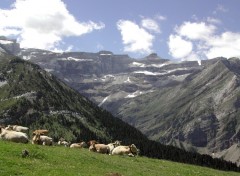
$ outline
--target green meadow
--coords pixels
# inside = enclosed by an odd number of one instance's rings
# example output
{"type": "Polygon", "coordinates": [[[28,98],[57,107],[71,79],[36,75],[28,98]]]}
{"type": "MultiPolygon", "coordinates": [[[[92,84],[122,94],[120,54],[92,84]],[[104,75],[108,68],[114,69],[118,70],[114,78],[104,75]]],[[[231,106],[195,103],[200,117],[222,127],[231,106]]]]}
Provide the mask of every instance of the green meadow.
{"type": "Polygon", "coordinates": [[[165,160],[153,159],[145,157],[112,156],[90,152],[86,149],[75,149],[58,146],[44,146],[29,144],[21,144],[4,141],[0,141],[0,176],[21,175],[26,176],[31,175],[42,176],[40,175],[51,176],[59,176],[63,175],[76,176],[149,176],[215,176],[235,176],[240,175],[240,173],[234,172],[227,172],[204,167],[167,161],[165,160]],[[26,157],[22,157],[22,150],[26,149],[30,155],[26,157]]]}

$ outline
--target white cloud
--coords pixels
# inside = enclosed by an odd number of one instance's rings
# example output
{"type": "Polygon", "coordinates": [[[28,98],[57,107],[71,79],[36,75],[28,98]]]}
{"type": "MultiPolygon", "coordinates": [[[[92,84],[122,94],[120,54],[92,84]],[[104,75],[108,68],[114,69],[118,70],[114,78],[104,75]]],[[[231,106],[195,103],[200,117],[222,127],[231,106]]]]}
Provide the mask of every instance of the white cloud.
{"type": "Polygon", "coordinates": [[[83,23],[76,20],[73,15],[71,15],[67,9],[65,4],[60,0],[16,0],[11,9],[7,10],[0,9],[0,16],[1,22],[0,31],[1,35],[10,36],[10,35],[17,36],[22,48],[23,47],[32,47],[44,49],[53,49],[62,42],[63,37],[74,36],[80,36],[84,34],[92,32],[93,30],[97,30],[101,29],[105,27],[103,23],[95,23],[91,21],[83,23]]]}
{"type": "Polygon", "coordinates": [[[230,57],[240,57],[240,33],[227,32],[223,32],[220,36],[215,36],[206,41],[209,46],[209,51],[208,49],[205,53],[208,58],[213,58],[221,56],[229,58],[230,57]]]}
{"type": "Polygon", "coordinates": [[[229,31],[222,33],[217,33],[217,28],[215,25],[204,22],[184,22],[181,26],[176,28],[175,33],[170,35],[168,44],[169,48],[169,53],[172,57],[177,58],[183,60],[191,60],[210,59],[221,56],[226,58],[235,57],[240,57],[240,33],[236,33],[229,31]]]}
{"type": "Polygon", "coordinates": [[[161,33],[160,28],[158,24],[155,20],[148,18],[144,18],[146,19],[143,19],[141,23],[142,27],[148,30],[153,32],[160,33],[160,31],[161,33]]]}
{"type": "Polygon", "coordinates": [[[179,36],[175,35],[170,35],[168,43],[169,49],[170,54],[175,58],[183,58],[189,55],[192,51],[192,43],[188,41],[184,40],[179,36]]]}
{"type": "Polygon", "coordinates": [[[118,30],[120,30],[122,36],[123,44],[125,45],[124,50],[124,51],[131,52],[149,53],[153,50],[151,49],[153,44],[154,36],[149,33],[144,29],[138,26],[138,25],[131,21],[127,20],[119,20],[117,23],[118,30]]]}
{"type": "Polygon", "coordinates": [[[176,32],[180,35],[188,38],[189,39],[197,40],[199,39],[208,38],[210,36],[215,32],[216,28],[214,25],[210,25],[205,23],[205,22],[196,23],[188,22],[184,22],[181,26],[176,28],[176,32]]]}

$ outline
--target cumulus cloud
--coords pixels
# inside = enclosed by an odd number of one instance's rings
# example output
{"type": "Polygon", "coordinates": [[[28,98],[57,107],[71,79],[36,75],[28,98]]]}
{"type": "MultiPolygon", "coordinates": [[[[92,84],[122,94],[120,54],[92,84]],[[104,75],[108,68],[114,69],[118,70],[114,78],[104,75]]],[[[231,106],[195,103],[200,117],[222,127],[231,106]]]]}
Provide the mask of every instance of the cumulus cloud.
{"type": "Polygon", "coordinates": [[[125,45],[124,47],[124,51],[129,52],[139,52],[143,54],[146,53],[150,53],[152,50],[153,41],[155,37],[144,29],[145,28],[141,28],[140,26],[133,22],[128,20],[119,20],[117,23],[117,27],[118,29],[121,33],[123,44],[125,45]]]}
{"type": "Polygon", "coordinates": [[[206,24],[205,22],[195,23],[197,22],[184,22],[181,26],[176,28],[176,31],[180,36],[184,36],[188,38],[189,39],[197,40],[198,39],[207,38],[213,34],[215,32],[216,28],[215,26],[206,24]]]}
{"type": "Polygon", "coordinates": [[[169,53],[172,57],[183,60],[194,60],[211,59],[216,57],[220,57],[220,56],[228,58],[233,57],[240,57],[240,33],[236,33],[228,31],[222,33],[218,33],[217,26],[213,25],[212,21],[211,19],[211,23],[207,22],[185,22],[180,26],[175,28],[175,33],[170,35],[169,38],[168,45],[169,49],[169,53]]]}
{"type": "Polygon", "coordinates": [[[92,32],[94,30],[99,30],[105,27],[103,23],[96,23],[91,21],[85,22],[80,22],[75,19],[73,15],[71,15],[67,9],[65,4],[60,0],[16,0],[16,2],[12,4],[11,9],[7,10],[0,9],[0,16],[1,22],[0,31],[1,35],[10,36],[16,36],[22,47],[31,47],[44,49],[48,49],[52,50],[61,44],[62,38],[70,36],[80,36],[84,34],[92,32]]]}
{"type": "Polygon", "coordinates": [[[188,41],[184,40],[179,36],[175,35],[170,35],[168,44],[169,48],[170,55],[171,55],[175,58],[183,58],[187,56],[191,53],[192,49],[192,43],[188,41]]]}
{"type": "Polygon", "coordinates": [[[160,30],[160,28],[158,24],[155,20],[148,18],[144,18],[146,19],[143,19],[141,23],[142,27],[149,30],[154,32],[158,33],[162,32],[160,30]]]}
{"type": "Polygon", "coordinates": [[[208,40],[206,42],[209,47],[209,48],[205,53],[208,58],[212,58],[220,56],[227,57],[227,58],[232,57],[240,57],[240,33],[226,32],[225,32],[220,35],[214,36],[208,40]]]}

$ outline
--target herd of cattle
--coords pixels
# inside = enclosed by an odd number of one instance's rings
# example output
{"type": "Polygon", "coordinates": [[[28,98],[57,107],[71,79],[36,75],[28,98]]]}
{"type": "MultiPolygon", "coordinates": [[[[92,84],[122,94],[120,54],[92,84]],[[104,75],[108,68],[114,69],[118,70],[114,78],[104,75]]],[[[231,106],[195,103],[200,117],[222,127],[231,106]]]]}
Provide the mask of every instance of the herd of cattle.
{"type": "MultiPolygon", "coordinates": [[[[121,145],[121,141],[115,141],[114,143],[104,144],[99,144],[96,140],[92,140],[86,143],[87,142],[73,143],[71,144],[63,139],[65,138],[60,138],[58,142],[57,141],[57,145],[64,145],[65,147],[76,148],[89,148],[89,151],[113,155],[126,155],[133,156],[138,155],[139,150],[137,148],[134,144],[132,144],[128,146],[121,145]]],[[[0,139],[19,143],[26,143],[30,142],[30,141],[27,134],[29,132],[29,128],[27,127],[20,126],[16,125],[8,125],[7,127],[1,126],[0,127],[0,139]]],[[[51,137],[47,136],[48,132],[48,130],[40,129],[33,131],[32,136],[31,144],[44,145],[50,146],[53,145],[53,140],[51,137]]]]}

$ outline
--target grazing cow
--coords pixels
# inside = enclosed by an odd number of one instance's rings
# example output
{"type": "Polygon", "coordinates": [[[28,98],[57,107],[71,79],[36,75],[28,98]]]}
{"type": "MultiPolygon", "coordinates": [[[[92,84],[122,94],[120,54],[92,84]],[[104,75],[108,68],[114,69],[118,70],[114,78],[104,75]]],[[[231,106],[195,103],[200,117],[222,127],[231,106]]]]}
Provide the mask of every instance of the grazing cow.
{"type": "Polygon", "coordinates": [[[110,150],[109,146],[104,144],[94,144],[89,147],[89,151],[91,151],[105,154],[109,154],[110,150]]]}
{"type": "Polygon", "coordinates": [[[43,129],[39,129],[34,131],[33,130],[33,135],[39,134],[42,135],[46,135],[48,132],[48,130],[43,129]]]}
{"type": "Polygon", "coordinates": [[[109,154],[112,154],[113,149],[116,147],[121,145],[121,141],[117,141],[119,140],[115,141],[114,143],[110,143],[108,144],[109,148],[109,154]]]}
{"type": "Polygon", "coordinates": [[[5,140],[19,143],[28,143],[29,141],[28,137],[26,133],[14,131],[8,130],[1,128],[0,129],[0,138],[5,140]]]}
{"type": "Polygon", "coordinates": [[[51,138],[47,136],[41,135],[38,133],[33,137],[32,142],[32,144],[46,145],[51,146],[49,145],[53,145],[53,141],[52,138],[51,138]]]}
{"type": "Polygon", "coordinates": [[[27,133],[29,129],[30,128],[16,125],[9,125],[4,129],[9,130],[13,130],[14,131],[27,133]]]}
{"type": "Polygon", "coordinates": [[[74,143],[70,145],[70,148],[86,148],[87,146],[88,145],[84,142],[79,142],[81,143],[74,143]]]}
{"type": "Polygon", "coordinates": [[[130,156],[133,156],[138,154],[138,150],[136,146],[133,144],[132,144],[128,146],[119,146],[113,149],[112,154],[115,155],[126,155],[126,154],[130,156]]]}

